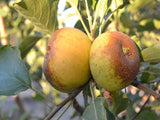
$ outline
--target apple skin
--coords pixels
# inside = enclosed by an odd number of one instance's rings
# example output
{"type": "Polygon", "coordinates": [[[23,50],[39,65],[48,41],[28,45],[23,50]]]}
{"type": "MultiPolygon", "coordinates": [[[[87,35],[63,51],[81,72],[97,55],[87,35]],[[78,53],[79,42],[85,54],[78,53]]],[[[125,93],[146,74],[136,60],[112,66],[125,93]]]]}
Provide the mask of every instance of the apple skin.
{"type": "Polygon", "coordinates": [[[139,71],[140,62],[139,53],[137,48],[135,44],[130,38],[130,37],[125,34],[121,32],[115,31],[109,31],[111,32],[106,32],[97,37],[94,41],[91,47],[90,54],[90,65],[91,73],[95,81],[98,85],[106,90],[110,91],[114,91],[122,89],[131,84],[131,83],[135,78],[137,74],[139,71]]]}
{"type": "Polygon", "coordinates": [[[91,44],[90,40],[86,34],[79,30],[75,28],[70,28],[66,27],[58,30],[54,33],[49,41],[47,48],[47,51],[45,57],[43,70],[46,77],[46,78],[54,88],[62,92],[69,93],[70,93],[87,83],[90,77],[89,58],[89,53],[91,44]]]}

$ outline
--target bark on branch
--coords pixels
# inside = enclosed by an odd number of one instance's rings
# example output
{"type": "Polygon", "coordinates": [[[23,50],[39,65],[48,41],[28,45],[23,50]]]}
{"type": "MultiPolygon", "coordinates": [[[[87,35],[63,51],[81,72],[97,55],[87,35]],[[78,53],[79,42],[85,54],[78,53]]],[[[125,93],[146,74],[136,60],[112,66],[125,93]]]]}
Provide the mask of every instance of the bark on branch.
{"type": "Polygon", "coordinates": [[[155,98],[155,99],[160,100],[160,94],[157,93],[153,90],[145,86],[138,81],[136,80],[134,80],[131,85],[133,85],[133,86],[138,88],[151,95],[155,98]]]}
{"type": "Polygon", "coordinates": [[[88,84],[89,82],[82,87],[77,90],[69,95],[66,99],[56,106],[58,107],[52,111],[45,119],[46,120],[50,120],[59,110],[71,100],[73,100],[85,87],[89,85],[88,84]]]}

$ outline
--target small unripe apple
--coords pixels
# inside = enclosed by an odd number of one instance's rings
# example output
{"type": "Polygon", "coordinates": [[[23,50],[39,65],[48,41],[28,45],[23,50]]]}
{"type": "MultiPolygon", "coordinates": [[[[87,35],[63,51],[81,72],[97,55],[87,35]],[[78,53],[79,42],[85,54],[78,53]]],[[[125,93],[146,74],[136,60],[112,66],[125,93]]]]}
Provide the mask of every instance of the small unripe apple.
{"type": "Polygon", "coordinates": [[[50,82],[53,87],[60,91],[68,93],[72,92],[78,88],[84,85],[88,81],[90,76],[89,59],[89,53],[91,44],[90,40],[86,34],[79,30],[75,28],[63,28],[58,30],[53,34],[53,35],[49,41],[47,48],[47,52],[45,56],[44,65],[44,73],[46,77],[46,79],[50,82]]]}
{"type": "Polygon", "coordinates": [[[130,38],[130,37],[123,33],[115,31],[111,31],[102,34],[95,39],[91,47],[90,54],[90,66],[92,75],[95,81],[98,85],[106,90],[110,91],[114,91],[119,90],[129,85],[135,78],[139,70],[140,62],[139,53],[135,44],[130,38]]]}

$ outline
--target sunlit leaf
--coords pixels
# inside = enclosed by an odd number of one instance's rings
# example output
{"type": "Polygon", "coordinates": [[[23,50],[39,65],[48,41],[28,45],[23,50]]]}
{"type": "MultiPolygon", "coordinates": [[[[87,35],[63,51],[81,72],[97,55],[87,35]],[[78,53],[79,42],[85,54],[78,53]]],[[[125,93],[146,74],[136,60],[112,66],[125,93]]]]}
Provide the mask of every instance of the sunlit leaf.
{"type": "Polygon", "coordinates": [[[78,0],[67,0],[67,1],[72,7],[74,7],[72,6],[77,7],[78,3],[78,0]]]}
{"type": "Polygon", "coordinates": [[[14,8],[26,18],[28,19],[36,26],[37,30],[41,31],[43,33],[52,34],[57,28],[57,9],[58,1],[60,0],[24,0],[14,4],[14,8]]]}
{"type": "Polygon", "coordinates": [[[142,51],[142,55],[145,62],[159,63],[160,61],[160,45],[158,44],[152,47],[147,48],[142,51]]]}
{"type": "Polygon", "coordinates": [[[10,46],[4,46],[0,48],[0,95],[13,95],[17,94],[22,91],[26,90],[31,87],[31,80],[29,74],[24,65],[20,57],[20,53],[18,49],[18,48],[10,46]]]}
{"type": "Polygon", "coordinates": [[[99,0],[99,1],[96,7],[96,12],[95,10],[96,14],[95,12],[96,16],[96,17],[100,17],[102,20],[104,16],[105,15],[111,4],[112,0],[99,0]]]}
{"type": "Polygon", "coordinates": [[[95,9],[95,7],[98,2],[98,0],[90,0],[91,2],[92,3],[88,5],[91,5],[92,9],[96,10],[95,9]]]}
{"type": "Polygon", "coordinates": [[[112,0],[99,0],[96,6],[95,15],[93,25],[93,26],[95,29],[97,24],[98,26],[102,21],[105,15],[105,13],[106,15],[108,10],[109,10],[112,0]]]}

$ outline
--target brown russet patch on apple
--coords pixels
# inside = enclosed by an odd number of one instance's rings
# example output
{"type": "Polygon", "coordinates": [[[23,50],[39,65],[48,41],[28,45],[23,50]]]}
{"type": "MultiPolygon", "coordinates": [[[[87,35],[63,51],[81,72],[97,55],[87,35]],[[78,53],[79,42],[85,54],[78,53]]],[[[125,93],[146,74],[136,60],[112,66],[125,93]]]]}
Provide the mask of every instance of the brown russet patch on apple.
{"type": "Polygon", "coordinates": [[[89,70],[89,52],[91,43],[87,35],[81,31],[77,29],[73,28],[63,28],[58,30],[53,34],[48,43],[44,64],[44,71],[47,81],[54,87],[62,92],[72,92],[76,89],[84,84],[88,81],[90,75],[89,70]]]}
{"type": "Polygon", "coordinates": [[[45,59],[44,64],[44,70],[43,70],[47,80],[53,87],[57,88],[57,86],[56,87],[53,82],[56,82],[56,85],[57,85],[60,87],[58,89],[64,90],[65,86],[64,84],[57,80],[58,79],[56,75],[54,74],[52,73],[54,73],[52,68],[52,72],[50,67],[54,67],[53,66],[49,66],[49,64],[48,64],[51,59],[50,57],[52,56],[48,56],[46,53],[46,58],[48,59],[45,59]]]}
{"type": "Polygon", "coordinates": [[[44,64],[43,70],[47,80],[53,87],[58,88],[56,87],[58,86],[53,85],[55,84],[52,82],[56,82],[56,85],[58,85],[59,88],[57,89],[59,89],[63,90],[65,87],[65,85],[59,81],[56,79],[58,79],[55,74],[52,73],[55,73],[51,67],[54,67],[49,65],[50,61],[52,61],[52,59],[56,51],[56,49],[53,44],[58,40],[56,38],[57,34],[62,30],[56,31],[54,35],[53,35],[48,43],[46,51],[45,59],[44,64]]]}
{"type": "Polygon", "coordinates": [[[107,54],[108,53],[110,54],[109,58],[112,63],[114,67],[115,65],[115,76],[119,76],[123,79],[123,83],[131,83],[135,78],[139,70],[140,63],[139,54],[135,44],[134,43],[128,36],[124,34],[125,33],[111,31],[107,33],[111,35],[109,36],[109,40],[108,44],[105,47],[105,51],[103,53],[107,54]],[[123,50],[125,49],[126,51],[123,50]]]}

